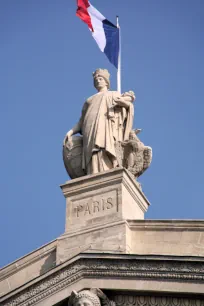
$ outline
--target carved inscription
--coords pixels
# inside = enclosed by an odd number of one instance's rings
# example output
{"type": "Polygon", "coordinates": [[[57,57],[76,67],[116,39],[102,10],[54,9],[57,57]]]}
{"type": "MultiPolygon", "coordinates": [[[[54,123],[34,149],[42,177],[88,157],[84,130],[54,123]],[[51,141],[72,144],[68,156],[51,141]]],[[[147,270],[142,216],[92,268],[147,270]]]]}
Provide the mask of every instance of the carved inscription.
{"type": "Polygon", "coordinates": [[[99,213],[104,212],[108,210],[110,210],[114,208],[114,201],[112,197],[107,197],[109,198],[102,198],[98,200],[88,199],[85,203],[77,205],[75,208],[75,217],[79,218],[80,217],[93,216],[99,213]]]}

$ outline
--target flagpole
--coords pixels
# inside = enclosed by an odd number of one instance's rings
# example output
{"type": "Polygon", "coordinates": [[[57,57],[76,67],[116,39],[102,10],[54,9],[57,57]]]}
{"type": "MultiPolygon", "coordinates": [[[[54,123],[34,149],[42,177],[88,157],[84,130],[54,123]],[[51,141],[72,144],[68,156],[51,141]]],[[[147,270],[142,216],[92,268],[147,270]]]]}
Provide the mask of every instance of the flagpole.
{"type": "Polygon", "coordinates": [[[117,26],[117,27],[119,30],[119,47],[118,62],[117,77],[117,91],[121,93],[121,36],[120,29],[119,20],[119,16],[116,16],[117,26]]]}

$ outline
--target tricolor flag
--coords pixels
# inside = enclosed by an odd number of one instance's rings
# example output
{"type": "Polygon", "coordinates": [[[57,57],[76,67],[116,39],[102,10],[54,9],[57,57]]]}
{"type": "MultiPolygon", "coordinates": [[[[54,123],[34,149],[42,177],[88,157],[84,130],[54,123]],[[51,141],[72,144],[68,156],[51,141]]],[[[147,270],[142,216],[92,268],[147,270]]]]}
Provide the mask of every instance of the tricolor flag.
{"type": "Polygon", "coordinates": [[[93,37],[96,41],[101,51],[105,53],[111,63],[118,69],[119,53],[119,28],[106,19],[97,9],[92,6],[88,0],[77,0],[77,4],[78,6],[76,14],[79,18],[87,24],[91,32],[93,37]]]}

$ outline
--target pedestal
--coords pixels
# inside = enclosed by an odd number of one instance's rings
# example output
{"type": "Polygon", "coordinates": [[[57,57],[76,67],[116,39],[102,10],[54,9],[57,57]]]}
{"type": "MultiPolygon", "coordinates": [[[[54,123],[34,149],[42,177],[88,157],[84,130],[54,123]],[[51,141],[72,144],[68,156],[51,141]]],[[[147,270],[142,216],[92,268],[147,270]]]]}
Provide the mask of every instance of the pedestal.
{"type": "Polygon", "coordinates": [[[86,176],[72,180],[61,186],[64,195],[66,199],[66,218],[65,233],[58,239],[57,260],[61,262],[83,251],[105,251],[129,253],[130,238],[129,227],[126,220],[131,219],[144,219],[144,214],[147,210],[150,204],[143,193],[139,188],[137,183],[125,168],[117,168],[112,170],[101,173],[86,176]]]}

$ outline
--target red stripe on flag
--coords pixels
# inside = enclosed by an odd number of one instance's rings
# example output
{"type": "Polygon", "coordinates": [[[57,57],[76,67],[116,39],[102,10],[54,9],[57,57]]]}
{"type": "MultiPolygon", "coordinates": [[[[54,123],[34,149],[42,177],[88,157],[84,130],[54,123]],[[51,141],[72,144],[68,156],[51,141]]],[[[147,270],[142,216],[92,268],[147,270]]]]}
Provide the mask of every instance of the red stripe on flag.
{"type": "Polygon", "coordinates": [[[89,28],[93,33],[93,29],[90,16],[89,17],[88,11],[87,9],[90,5],[88,1],[89,0],[77,0],[77,5],[78,7],[76,13],[77,16],[88,25],[89,28]]]}

